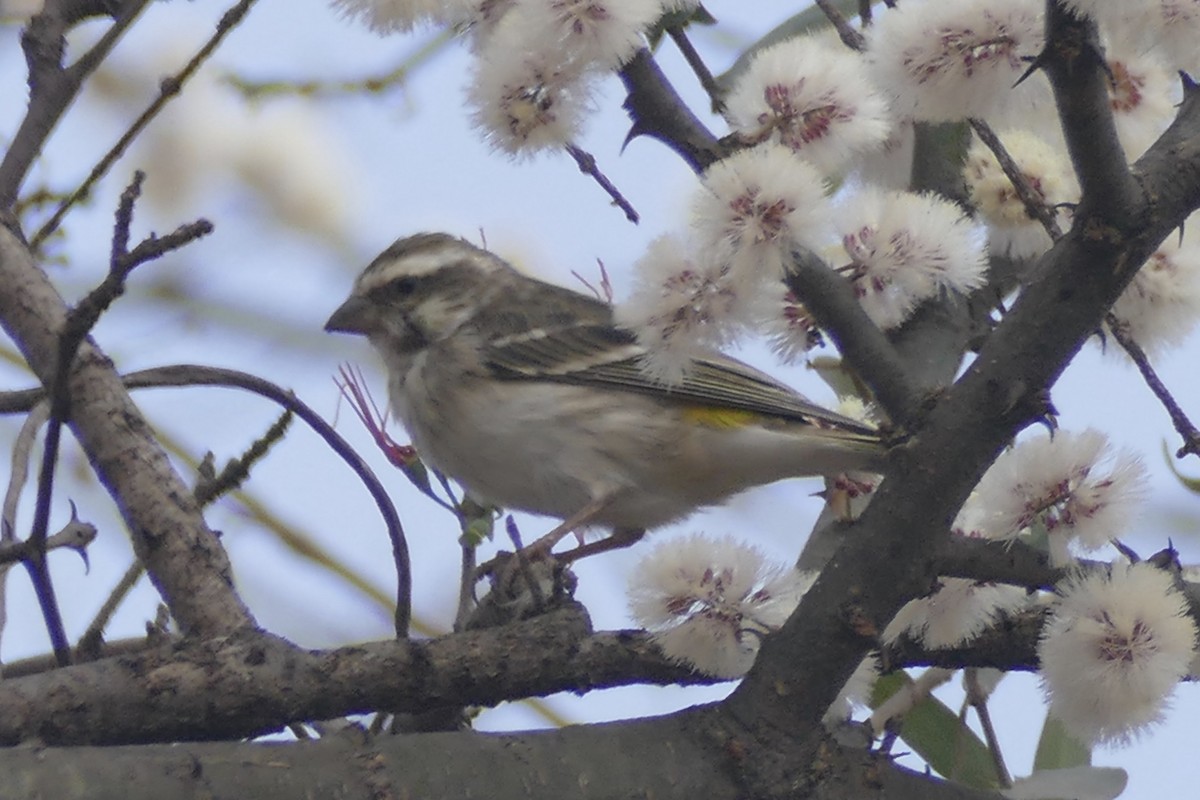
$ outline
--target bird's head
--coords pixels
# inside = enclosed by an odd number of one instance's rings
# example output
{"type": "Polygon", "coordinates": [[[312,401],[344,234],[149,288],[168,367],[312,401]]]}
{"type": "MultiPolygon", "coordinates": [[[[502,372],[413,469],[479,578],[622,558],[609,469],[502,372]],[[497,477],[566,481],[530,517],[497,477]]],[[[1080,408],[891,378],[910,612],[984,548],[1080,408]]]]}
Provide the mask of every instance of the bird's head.
{"type": "Polygon", "coordinates": [[[325,325],[325,331],[365,335],[377,349],[391,353],[410,353],[450,336],[472,319],[511,270],[506,262],[464,240],[443,233],[422,233],[398,240],[369,264],[357,279],[350,297],[333,313],[325,325]]]}

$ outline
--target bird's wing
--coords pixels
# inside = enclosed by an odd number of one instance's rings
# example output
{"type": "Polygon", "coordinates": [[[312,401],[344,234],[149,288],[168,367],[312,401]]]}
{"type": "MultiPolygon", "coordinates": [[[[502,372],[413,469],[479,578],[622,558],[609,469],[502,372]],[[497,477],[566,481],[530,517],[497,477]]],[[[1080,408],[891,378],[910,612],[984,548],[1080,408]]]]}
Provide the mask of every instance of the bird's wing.
{"type": "Polygon", "coordinates": [[[715,352],[694,360],[679,382],[667,385],[649,376],[643,366],[646,351],[632,332],[612,324],[606,305],[596,303],[605,313],[595,307],[585,320],[576,319],[573,323],[522,329],[520,333],[489,337],[483,353],[486,365],[498,378],[542,380],[636,392],[688,404],[748,411],[877,439],[878,433],[864,424],[811,403],[793,389],[742,362],[715,352]]]}

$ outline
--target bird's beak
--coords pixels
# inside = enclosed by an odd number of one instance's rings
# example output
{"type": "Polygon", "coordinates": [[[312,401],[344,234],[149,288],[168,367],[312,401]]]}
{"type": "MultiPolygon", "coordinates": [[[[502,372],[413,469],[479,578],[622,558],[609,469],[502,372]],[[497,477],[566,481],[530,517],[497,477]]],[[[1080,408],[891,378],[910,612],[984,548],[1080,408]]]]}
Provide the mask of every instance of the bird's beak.
{"type": "Polygon", "coordinates": [[[373,308],[368,301],[360,297],[352,296],[347,300],[333,313],[324,326],[325,332],[338,332],[356,334],[367,334],[373,315],[373,308]]]}

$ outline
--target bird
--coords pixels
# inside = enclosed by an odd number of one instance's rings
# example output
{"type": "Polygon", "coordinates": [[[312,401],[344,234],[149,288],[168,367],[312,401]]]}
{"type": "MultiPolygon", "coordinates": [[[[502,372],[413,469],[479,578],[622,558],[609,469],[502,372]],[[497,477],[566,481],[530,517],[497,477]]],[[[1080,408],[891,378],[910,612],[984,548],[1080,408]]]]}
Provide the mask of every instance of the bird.
{"type": "Polygon", "coordinates": [[[476,499],[496,506],[563,520],[537,543],[546,553],[566,534],[599,527],[612,531],[606,540],[581,545],[562,558],[580,557],[637,541],[645,532],[683,519],[700,508],[717,505],[748,488],[791,477],[836,475],[850,470],[881,470],[886,449],[878,429],[821,407],[765,373],[713,349],[690,360],[681,379],[668,385],[646,370],[647,351],[634,331],[617,324],[609,302],[525,275],[504,259],[463,239],[444,233],[419,233],[396,240],[360,273],[348,298],[327,319],[325,331],[366,336],[387,370],[390,405],[423,460],[460,483],[476,499]]]}

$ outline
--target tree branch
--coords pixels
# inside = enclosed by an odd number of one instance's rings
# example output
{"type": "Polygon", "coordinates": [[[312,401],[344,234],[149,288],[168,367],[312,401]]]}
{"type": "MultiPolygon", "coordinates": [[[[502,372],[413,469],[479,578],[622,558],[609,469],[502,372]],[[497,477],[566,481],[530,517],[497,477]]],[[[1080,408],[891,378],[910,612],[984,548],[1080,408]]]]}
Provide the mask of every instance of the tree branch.
{"type": "MultiPolygon", "coordinates": [[[[142,415],[130,399],[111,363],[93,343],[83,342],[68,381],[71,400],[70,424],[100,479],[116,501],[126,521],[135,551],[184,631],[202,636],[221,635],[254,624],[251,616],[232,589],[228,559],[217,538],[208,528],[189,490],[171,466],[142,415]]],[[[0,228],[0,307],[0,326],[10,335],[44,385],[51,383],[57,363],[58,343],[67,315],[63,301],[20,240],[8,228],[0,228]]]]}

